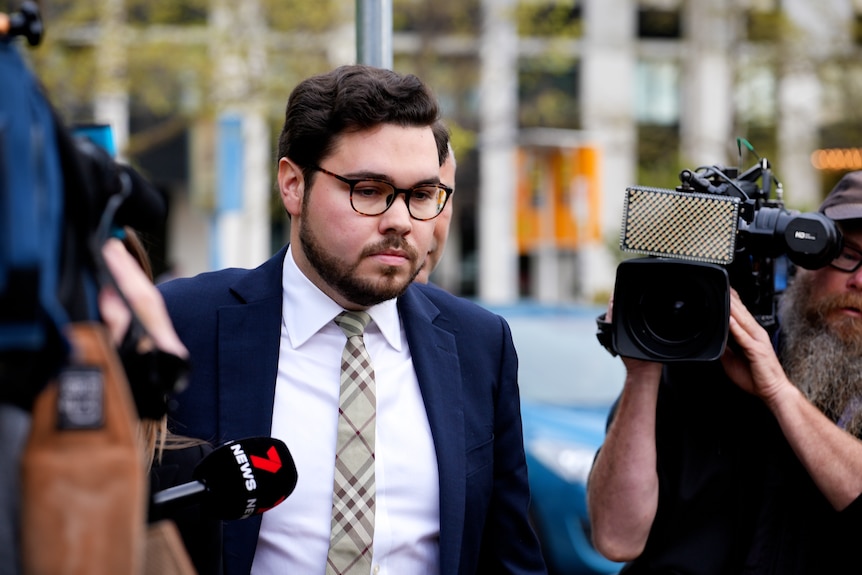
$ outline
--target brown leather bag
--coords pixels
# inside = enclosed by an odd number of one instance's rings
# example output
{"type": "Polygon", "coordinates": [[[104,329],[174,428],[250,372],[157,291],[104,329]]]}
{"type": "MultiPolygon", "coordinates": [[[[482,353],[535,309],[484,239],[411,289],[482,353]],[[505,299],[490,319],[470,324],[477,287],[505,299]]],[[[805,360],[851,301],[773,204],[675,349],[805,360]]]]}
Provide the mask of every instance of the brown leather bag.
{"type": "Polygon", "coordinates": [[[72,362],[38,397],[34,406],[31,431],[22,459],[22,562],[26,575],[140,575],[144,567],[147,482],[144,459],[137,435],[138,418],[126,376],[105,328],[96,322],[71,325],[68,335],[74,352],[72,362]]]}

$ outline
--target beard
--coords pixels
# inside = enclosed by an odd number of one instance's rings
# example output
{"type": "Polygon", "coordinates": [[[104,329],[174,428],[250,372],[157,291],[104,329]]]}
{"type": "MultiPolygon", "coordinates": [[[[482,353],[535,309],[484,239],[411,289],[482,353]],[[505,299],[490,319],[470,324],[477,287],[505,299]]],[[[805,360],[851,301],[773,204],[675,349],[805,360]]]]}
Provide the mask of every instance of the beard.
{"type": "Polygon", "coordinates": [[[857,437],[862,437],[862,319],[831,313],[845,307],[862,308],[862,294],[850,293],[813,297],[813,273],[800,273],[783,294],[780,306],[783,341],[780,353],[782,364],[789,378],[811,402],[827,416],[857,437]]]}
{"type": "Polygon", "coordinates": [[[299,232],[300,243],[310,264],[324,281],[348,301],[363,307],[367,307],[401,296],[422,268],[415,264],[418,258],[416,251],[406,240],[399,236],[387,236],[384,240],[364,249],[355,263],[350,264],[327,252],[311,228],[304,223],[308,221],[306,211],[307,202],[303,203],[302,225],[299,232]],[[400,268],[393,266],[383,266],[379,279],[373,280],[363,279],[356,273],[363,258],[386,249],[402,249],[414,265],[411,275],[405,280],[399,280],[398,276],[400,268]]]}

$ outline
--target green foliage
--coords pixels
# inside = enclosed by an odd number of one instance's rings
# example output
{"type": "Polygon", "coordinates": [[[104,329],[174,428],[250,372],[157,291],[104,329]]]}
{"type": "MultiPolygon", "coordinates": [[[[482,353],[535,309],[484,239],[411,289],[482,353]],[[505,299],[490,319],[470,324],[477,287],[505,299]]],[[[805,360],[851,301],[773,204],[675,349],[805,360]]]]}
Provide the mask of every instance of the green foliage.
{"type": "Polygon", "coordinates": [[[98,19],[101,2],[97,0],[44,0],[39,3],[43,21],[47,31],[46,37],[58,26],[77,24],[95,23],[98,19]]]}
{"type": "Polygon", "coordinates": [[[203,99],[203,87],[211,83],[207,49],[202,46],[184,46],[180,48],[167,42],[156,42],[135,49],[135,57],[129,59],[128,77],[129,85],[133,87],[136,105],[140,106],[153,115],[161,117],[177,113],[192,113],[206,107],[206,103],[203,99]]]}
{"type": "Polygon", "coordinates": [[[74,110],[80,109],[92,96],[92,80],[96,74],[95,63],[90,49],[85,47],[71,46],[64,49],[49,49],[48,38],[40,49],[28,53],[29,57],[54,105],[62,113],[69,113],[74,110]]]}
{"type": "Polygon", "coordinates": [[[331,30],[342,23],[351,22],[355,16],[354,3],[335,0],[261,0],[261,4],[264,14],[264,20],[272,30],[287,32],[320,33],[331,30]]]}
{"type": "Polygon", "coordinates": [[[450,141],[453,149],[457,157],[465,157],[477,146],[478,138],[478,134],[474,131],[466,129],[455,121],[447,122],[450,132],[450,141]]]}
{"type": "Polygon", "coordinates": [[[757,42],[775,42],[779,40],[783,34],[782,29],[786,27],[787,23],[778,10],[748,10],[745,16],[745,30],[747,39],[757,42]]]}
{"type": "MultiPolygon", "coordinates": [[[[214,72],[216,68],[213,53],[217,40],[207,28],[211,0],[125,0],[119,13],[106,18],[109,3],[105,0],[44,0],[40,5],[46,30],[42,44],[27,53],[34,69],[61,113],[71,122],[90,121],[92,103],[99,90],[127,90],[133,113],[164,120],[165,126],[152,126],[155,133],[176,132],[195,118],[210,116],[215,105],[214,72]],[[110,57],[117,67],[109,70],[99,58],[110,57]]],[[[259,11],[267,32],[254,40],[266,44],[263,51],[267,56],[260,84],[246,86],[247,91],[263,102],[269,117],[279,126],[288,93],[300,79],[332,67],[325,52],[328,42],[320,36],[331,30],[346,29],[349,34],[354,15],[353,8],[338,0],[259,0],[259,11]]],[[[149,142],[156,144],[161,139],[133,135],[129,144],[143,152],[149,142]]],[[[242,28],[237,28],[234,36],[229,36],[230,48],[242,50],[242,28]]],[[[226,6],[242,9],[229,0],[224,0],[226,6]]]]}
{"type": "Polygon", "coordinates": [[[522,1],[517,4],[515,17],[518,25],[518,32],[520,36],[579,38],[582,34],[582,24],[579,0],[542,0],[522,1]]]}
{"type": "Polygon", "coordinates": [[[177,24],[187,25],[206,24],[209,4],[209,0],[125,0],[126,8],[129,22],[140,25],[156,25],[177,24]]]}
{"type": "Polygon", "coordinates": [[[395,32],[414,32],[425,35],[434,36],[441,34],[452,35],[474,35],[478,33],[480,17],[479,1],[449,0],[393,0],[393,28],[395,32]]]}
{"type": "Polygon", "coordinates": [[[680,158],[680,150],[678,130],[676,126],[650,125],[640,125],[638,133],[638,152],[637,183],[642,186],[672,189],[680,184],[678,176],[680,171],[684,168],[695,168],[696,166],[684,165],[680,158]]]}

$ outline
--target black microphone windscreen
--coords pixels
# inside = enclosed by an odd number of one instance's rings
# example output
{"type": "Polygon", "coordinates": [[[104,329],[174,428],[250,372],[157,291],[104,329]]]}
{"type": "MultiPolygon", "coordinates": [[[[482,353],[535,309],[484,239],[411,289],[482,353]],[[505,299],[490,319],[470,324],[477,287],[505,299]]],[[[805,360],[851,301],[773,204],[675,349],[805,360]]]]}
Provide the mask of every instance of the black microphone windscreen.
{"type": "Polygon", "coordinates": [[[294,461],[286,445],[279,439],[268,437],[250,437],[229,442],[215,449],[196,466],[193,477],[207,486],[201,503],[208,512],[222,519],[242,519],[265,512],[279,504],[292,493],[298,480],[298,476],[294,461]]]}

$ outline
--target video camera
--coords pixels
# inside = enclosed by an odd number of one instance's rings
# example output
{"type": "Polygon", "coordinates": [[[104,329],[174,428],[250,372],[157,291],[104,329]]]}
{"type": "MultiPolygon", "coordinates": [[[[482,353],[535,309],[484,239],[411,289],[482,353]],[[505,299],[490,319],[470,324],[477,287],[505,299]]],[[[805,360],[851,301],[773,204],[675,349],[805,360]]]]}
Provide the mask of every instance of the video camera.
{"type": "Polygon", "coordinates": [[[756,164],[741,173],[739,169],[715,165],[679,172],[680,185],[674,190],[636,186],[626,188],[620,246],[623,251],[649,256],[623,261],[617,268],[611,324],[599,317],[599,339],[613,354],[659,362],[715,360],[721,356],[727,343],[731,285],[739,294],[744,304],[763,327],[772,333],[777,326],[777,301],[792,268],[786,261],[809,270],[825,266],[841,251],[841,232],[833,221],[821,213],[802,213],[784,208],[782,187],[766,159],[759,158],[756,164]]]}

